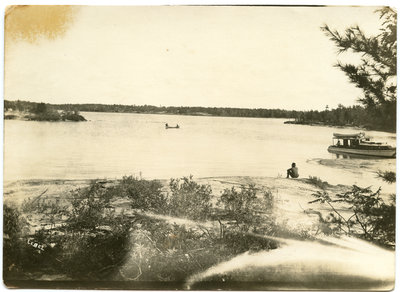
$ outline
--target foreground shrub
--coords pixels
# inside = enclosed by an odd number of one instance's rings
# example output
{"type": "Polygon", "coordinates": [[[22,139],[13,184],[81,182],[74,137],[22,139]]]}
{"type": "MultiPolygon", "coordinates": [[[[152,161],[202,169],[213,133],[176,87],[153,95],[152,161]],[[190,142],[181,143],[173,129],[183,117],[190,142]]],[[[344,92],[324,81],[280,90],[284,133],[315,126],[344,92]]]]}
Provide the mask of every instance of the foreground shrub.
{"type": "Polygon", "coordinates": [[[105,187],[93,181],[89,187],[73,191],[67,202],[63,206],[62,214],[67,217],[60,224],[54,225],[52,218],[60,212],[60,208],[56,207],[56,204],[49,199],[43,198],[25,204],[25,208],[34,213],[43,212],[40,220],[45,226],[31,235],[22,235],[18,226],[18,213],[14,210],[6,209],[7,232],[14,235],[4,246],[5,264],[8,270],[15,269],[14,273],[4,273],[6,279],[35,278],[34,274],[66,275],[75,279],[90,280],[98,280],[106,278],[122,261],[129,247],[129,230],[131,226],[131,219],[116,213],[110,205],[110,194],[105,187]]]}
{"type": "Polygon", "coordinates": [[[391,184],[396,182],[396,173],[392,171],[378,171],[377,173],[378,177],[382,179],[384,181],[391,184]]]}
{"type": "Polygon", "coordinates": [[[192,176],[188,177],[184,177],[181,179],[171,179],[169,186],[171,191],[169,198],[168,209],[169,214],[177,216],[189,218],[195,220],[201,220],[206,219],[209,217],[211,209],[211,204],[210,202],[212,190],[209,185],[201,185],[195,182],[192,176]]]}
{"type": "Polygon", "coordinates": [[[109,230],[98,230],[95,232],[67,232],[61,236],[53,237],[54,250],[58,251],[57,256],[61,262],[62,272],[75,278],[80,279],[102,279],[110,274],[114,270],[115,270],[124,258],[129,249],[129,231],[130,225],[129,221],[121,218],[114,218],[113,222],[109,221],[107,225],[109,230]]]}
{"type": "Polygon", "coordinates": [[[51,233],[46,240],[52,242],[47,246],[54,246],[52,249],[57,252],[57,256],[62,264],[61,265],[63,272],[76,278],[91,279],[96,279],[104,277],[102,273],[109,272],[108,268],[115,268],[116,263],[120,262],[127,251],[128,245],[129,230],[131,226],[130,219],[115,213],[114,209],[110,206],[111,194],[102,184],[92,182],[89,187],[72,192],[71,206],[68,210],[68,219],[65,225],[59,229],[62,234],[53,236],[51,233]]]}
{"type": "Polygon", "coordinates": [[[394,196],[389,204],[385,203],[380,196],[380,188],[375,193],[369,188],[361,188],[354,185],[351,191],[341,194],[337,194],[335,199],[332,199],[328,193],[324,191],[313,194],[317,199],[308,203],[314,203],[319,202],[328,205],[333,212],[331,222],[338,226],[341,232],[358,236],[373,242],[388,246],[394,246],[395,242],[395,227],[396,209],[394,196]],[[352,215],[347,218],[335,207],[336,202],[348,205],[348,209],[352,211],[352,215]]]}
{"type": "Polygon", "coordinates": [[[274,199],[271,191],[263,189],[258,189],[253,185],[251,184],[247,186],[241,186],[240,191],[233,187],[230,189],[225,189],[222,193],[221,197],[218,200],[217,205],[222,207],[225,212],[220,218],[227,220],[234,220],[241,229],[247,230],[251,229],[256,230],[254,229],[262,230],[260,229],[270,228],[274,221],[273,211],[274,205],[274,199]],[[260,192],[260,196],[256,195],[260,192]]]}
{"type": "Polygon", "coordinates": [[[106,207],[109,203],[110,198],[106,194],[104,188],[99,184],[93,181],[88,188],[82,189],[77,190],[72,192],[71,206],[70,210],[68,214],[68,228],[75,230],[95,229],[97,227],[103,224],[103,220],[106,214],[104,213],[106,207]]]}
{"type": "Polygon", "coordinates": [[[255,217],[256,213],[256,207],[258,204],[258,202],[256,194],[257,192],[254,185],[249,185],[249,187],[241,187],[240,191],[236,190],[233,186],[231,189],[225,189],[222,194],[218,201],[218,205],[222,205],[227,214],[228,218],[236,220],[238,223],[248,223],[253,221],[255,217]]]}
{"type": "Polygon", "coordinates": [[[212,240],[209,236],[181,226],[175,225],[171,225],[161,221],[148,218],[143,218],[132,234],[132,240],[133,244],[127,264],[121,271],[121,280],[156,281],[183,281],[191,274],[204,270],[213,265],[226,259],[229,253],[223,246],[212,240]]]}
{"type": "Polygon", "coordinates": [[[19,210],[15,207],[9,206],[8,204],[4,204],[3,209],[3,231],[4,237],[10,238],[11,239],[15,239],[20,237],[22,232],[22,230],[26,224],[25,220],[23,219],[19,210]]]}
{"type": "Polygon", "coordinates": [[[23,230],[26,226],[26,221],[21,217],[21,213],[15,207],[4,204],[3,209],[3,277],[10,277],[21,272],[23,266],[24,260],[24,256],[22,252],[24,244],[22,237],[23,235],[23,230]]]}
{"type": "Polygon", "coordinates": [[[305,181],[308,183],[317,186],[319,188],[324,190],[329,187],[329,183],[325,181],[322,181],[319,177],[313,176],[309,176],[309,178],[305,181]]]}
{"type": "Polygon", "coordinates": [[[255,234],[251,234],[239,232],[229,232],[225,234],[223,241],[226,246],[235,254],[239,254],[248,251],[253,252],[257,252],[263,250],[277,249],[278,245],[277,242],[261,237],[260,237],[255,234]]]}
{"type": "Polygon", "coordinates": [[[131,176],[124,176],[121,182],[114,188],[113,192],[117,193],[121,196],[127,196],[131,201],[131,206],[135,209],[155,211],[162,211],[166,209],[167,199],[162,190],[162,185],[159,181],[155,180],[147,180],[141,179],[131,176]]]}

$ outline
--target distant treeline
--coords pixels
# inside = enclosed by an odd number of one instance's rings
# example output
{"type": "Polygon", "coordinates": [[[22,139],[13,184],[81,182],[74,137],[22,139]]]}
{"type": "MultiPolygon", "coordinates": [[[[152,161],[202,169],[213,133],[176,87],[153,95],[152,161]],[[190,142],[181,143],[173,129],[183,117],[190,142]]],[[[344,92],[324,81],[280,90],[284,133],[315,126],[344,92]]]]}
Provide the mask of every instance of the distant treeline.
{"type": "Polygon", "coordinates": [[[361,127],[370,130],[374,130],[392,132],[396,132],[396,107],[383,107],[378,106],[369,110],[361,106],[346,107],[339,104],[337,108],[323,111],[305,111],[297,114],[294,121],[290,121],[289,123],[300,124],[316,124],[338,126],[344,126],[361,127]]]}
{"type": "MultiPolygon", "coordinates": [[[[163,106],[141,105],[123,105],[115,104],[111,105],[101,104],[45,104],[50,108],[56,110],[61,110],[75,112],[105,112],[128,113],[142,113],[165,114],[188,115],[205,115],[231,117],[248,117],[271,118],[294,118],[300,112],[277,109],[265,109],[259,108],[255,109],[237,108],[197,107],[190,107],[180,106],[182,107],[170,106],[167,107],[163,106]]],[[[4,106],[5,110],[10,109],[22,111],[30,111],[36,107],[38,103],[25,101],[11,101],[5,100],[4,106]]]]}
{"type": "MultiPolygon", "coordinates": [[[[337,108],[320,111],[315,110],[305,111],[300,111],[276,109],[266,109],[258,108],[254,109],[221,107],[189,107],[183,106],[179,107],[173,106],[131,105],[119,105],[115,104],[111,105],[101,104],[46,104],[47,107],[54,110],[61,110],[69,112],[105,112],[128,113],[174,114],[179,115],[203,115],[229,117],[245,117],[268,118],[284,118],[291,119],[290,123],[311,125],[315,124],[322,125],[362,127],[368,129],[395,132],[395,116],[389,119],[385,119],[380,116],[374,115],[369,112],[362,106],[356,106],[346,107],[339,104],[337,108]]],[[[4,100],[4,110],[32,111],[37,107],[38,103],[25,101],[12,101],[4,100]]]]}

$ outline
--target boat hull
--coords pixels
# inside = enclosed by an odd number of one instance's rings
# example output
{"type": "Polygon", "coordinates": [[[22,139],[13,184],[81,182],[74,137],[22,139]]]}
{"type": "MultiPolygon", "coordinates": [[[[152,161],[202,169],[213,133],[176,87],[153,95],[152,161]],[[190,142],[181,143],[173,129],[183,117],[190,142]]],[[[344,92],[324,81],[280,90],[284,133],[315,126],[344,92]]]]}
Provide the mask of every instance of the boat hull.
{"type": "Polygon", "coordinates": [[[333,146],[329,146],[328,148],[328,152],[342,154],[352,154],[366,156],[382,157],[389,158],[395,158],[396,156],[396,150],[395,148],[391,149],[378,149],[380,150],[374,149],[364,149],[348,148],[333,146]]]}

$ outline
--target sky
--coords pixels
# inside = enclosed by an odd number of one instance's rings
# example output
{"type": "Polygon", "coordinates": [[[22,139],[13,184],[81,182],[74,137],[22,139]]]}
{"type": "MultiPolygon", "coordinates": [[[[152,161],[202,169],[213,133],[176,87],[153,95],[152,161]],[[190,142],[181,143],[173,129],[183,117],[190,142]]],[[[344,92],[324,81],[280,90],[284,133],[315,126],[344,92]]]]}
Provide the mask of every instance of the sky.
{"type": "Polygon", "coordinates": [[[332,66],[338,61],[357,63],[360,57],[352,53],[339,55],[334,44],[319,28],[326,23],[332,28],[342,31],[348,26],[359,25],[368,35],[379,34],[380,20],[375,7],[352,7],[346,6],[310,7],[236,6],[84,6],[25,6],[8,9],[5,24],[5,65],[4,98],[8,100],[23,100],[51,103],[92,103],[140,105],[231,107],[254,108],[275,108],[301,110],[323,110],[327,104],[331,109],[340,104],[347,106],[357,104],[357,98],[362,97],[362,91],[354,86],[341,71],[332,66]]]}

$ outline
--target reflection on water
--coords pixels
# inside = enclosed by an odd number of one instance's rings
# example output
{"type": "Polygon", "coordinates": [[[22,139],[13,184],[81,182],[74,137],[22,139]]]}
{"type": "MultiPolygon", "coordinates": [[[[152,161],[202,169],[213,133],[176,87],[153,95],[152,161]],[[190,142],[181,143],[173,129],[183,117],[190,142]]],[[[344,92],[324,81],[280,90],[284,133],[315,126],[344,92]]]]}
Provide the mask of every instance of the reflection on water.
{"type": "MultiPolygon", "coordinates": [[[[5,120],[5,145],[4,174],[5,180],[43,178],[71,179],[84,178],[119,178],[124,175],[137,174],[142,173],[145,178],[170,178],[192,174],[196,177],[215,176],[283,176],[293,161],[299,166],[300,177],[317,176],[332,183],[371,185],[378,182],[375,174],[377,170],[395,170],[395,159],[346,159],[345,162],[327,151],[333,132],[345,133],[354,131],[329,127],[294,125],[285,125],[281,119],[271,119],[189,116],[137,114],[99,113],[81,113],[90,121],[81,123],[55,122],[33,122],[5,120]],[[165,123],[172,125],[180,124],[181,129],[165,129],[165,123]],[[332,162],[323,164],[315,163],[315,159],[332,162]]],[[[366,132],[376,140],[394,145],[395,134],[379,132],[366,132]]]]}
{"type": "Polygon", "coordinates": [[[378,158],[371,156],[366,155],[352,154],[341,154],[335,153],[334,155],[336,159],[369,159],[373,160],[380,159],[391,159],[393,158],[388,158],[382,157],[378,158]]]}

